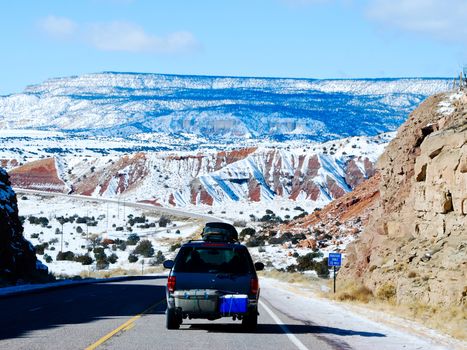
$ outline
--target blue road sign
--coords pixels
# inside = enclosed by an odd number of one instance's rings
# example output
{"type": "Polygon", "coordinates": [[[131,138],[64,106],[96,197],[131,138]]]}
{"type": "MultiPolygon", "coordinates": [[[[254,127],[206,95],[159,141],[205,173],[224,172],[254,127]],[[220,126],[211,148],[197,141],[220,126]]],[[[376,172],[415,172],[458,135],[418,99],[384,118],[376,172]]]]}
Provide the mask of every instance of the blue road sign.
{"type": "Polygon", "coordinates": [[[328,262],[328,266],[341,266],[342,260],[342,254],[340,253],[329,253],[328,262]]]}

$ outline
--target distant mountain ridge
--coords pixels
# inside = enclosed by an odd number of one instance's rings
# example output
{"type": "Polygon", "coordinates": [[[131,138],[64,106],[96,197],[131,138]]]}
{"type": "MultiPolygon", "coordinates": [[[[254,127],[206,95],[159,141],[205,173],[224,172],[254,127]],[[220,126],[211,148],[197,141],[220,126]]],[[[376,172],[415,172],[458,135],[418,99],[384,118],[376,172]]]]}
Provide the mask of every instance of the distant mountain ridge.
{"type": "Polygon", "coordinates": [[[219,77],[106,72],[72,77],[50,79],[41,84],[29,86],[23,93],[0,97],[0,128],[6,129],[29,128],[52,130],[79,131],[89,134],[128,136],[137,133],[162,132],[176,134],[184,133],[207,136],[213,139],[246,137],[262,139],[266,138],[278,140],[307,139],[320,142],[351,136],[371,136],[396,129],[405,120],[405,116],[429,95],[450,89],[451,79],[423,78],[332,80],[265,78],[219,77]]]}

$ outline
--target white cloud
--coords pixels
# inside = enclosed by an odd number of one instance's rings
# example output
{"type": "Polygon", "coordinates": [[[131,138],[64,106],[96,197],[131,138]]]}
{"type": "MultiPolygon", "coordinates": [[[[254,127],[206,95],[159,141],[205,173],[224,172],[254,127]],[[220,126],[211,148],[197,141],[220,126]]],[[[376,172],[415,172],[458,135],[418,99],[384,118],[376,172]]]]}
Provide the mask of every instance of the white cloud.
{"type": "Polygon", "coordinates": [[[369,19],[380,23],[385,26],[416,33],[446,42],[455,42],[463,44],[467,44],[467,0],[374,0],[369,2],[366,10],[366,14],[369,19]]]}
{"type": "Polygon", "coordinates": [[[67,18],[63,17],[59,17],[50,15],[50,16],[44,18],[39,20],[38,25],[41,30],[47,35],[55,39],[68,39],[72,37],[76,32],[78,27],[75,22],[67,18]]]}
{"type": "Polygon", "coordinates": [[[82,42],[99,50],[104,51],[114,51],[140,53],[169,54],[175,54],[192,52],[200,49],[200,44],[191,32],[183,31],[173,32],[163,36],[159,36],[148,33],[140,26],[133,23],[120,21],[97,23],[87,23],[83,24],[77,23],[70,19],[62,17],[48,16],[38,22],[40,30],[48,36],[54,39],[68,40],[82,42]]]}
{"type": "Polygon", "coordinates": [[[148,52],[168,54],[194,51],[200,46],[193,34],[189,32],[175,32],[163,37],[153,35],[146,33],[142,27],[128,22],[111,22],[109,23],[92,24],[87,26],[85,37],[88,42],[97,49],[104,51],[148,52]]]}

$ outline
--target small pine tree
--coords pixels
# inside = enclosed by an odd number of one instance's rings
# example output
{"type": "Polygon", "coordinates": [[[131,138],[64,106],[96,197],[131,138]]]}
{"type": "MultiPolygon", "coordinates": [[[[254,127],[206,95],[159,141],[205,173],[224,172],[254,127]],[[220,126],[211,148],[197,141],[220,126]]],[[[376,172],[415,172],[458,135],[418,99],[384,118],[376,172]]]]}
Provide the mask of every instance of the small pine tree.
{"type": "Polygon", "coordinates": [[[141,240],[136,247],[133,252],[133,254],[137,254],[142,255],[145,257],[152,257],[154,254],[154,249],[151,242],[148,240],[141,240]]]}

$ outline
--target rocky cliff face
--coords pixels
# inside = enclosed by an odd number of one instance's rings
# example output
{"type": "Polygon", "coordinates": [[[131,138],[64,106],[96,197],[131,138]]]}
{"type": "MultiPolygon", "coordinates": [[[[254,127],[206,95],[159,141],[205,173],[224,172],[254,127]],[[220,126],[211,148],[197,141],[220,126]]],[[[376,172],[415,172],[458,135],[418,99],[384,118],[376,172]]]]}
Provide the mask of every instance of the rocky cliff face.
{"type": "Polygon", "coordinates": [[[399,303],[465,307],[467,295],[467,253],[467,95],[459,93],[435,95],[420,105],[400,128],[396,137],[387,148],[377,164],[382,176],[378,208],[359,239],[348,247],[344,266],[338,275],[341,280],[359,280],[376,294],[384,294],[399,303]]]}
{"type": "Polygon", "coordinates": [[[37,261],[34,248],[23,236],[23,228],[18,216],[18,210],[16,196],[10,185],[9,177],[5,170],[0,168],[0,285],[3,282],[11,283],[21,279],[27,280],[33,277],[37,268],[37,261]]]}

